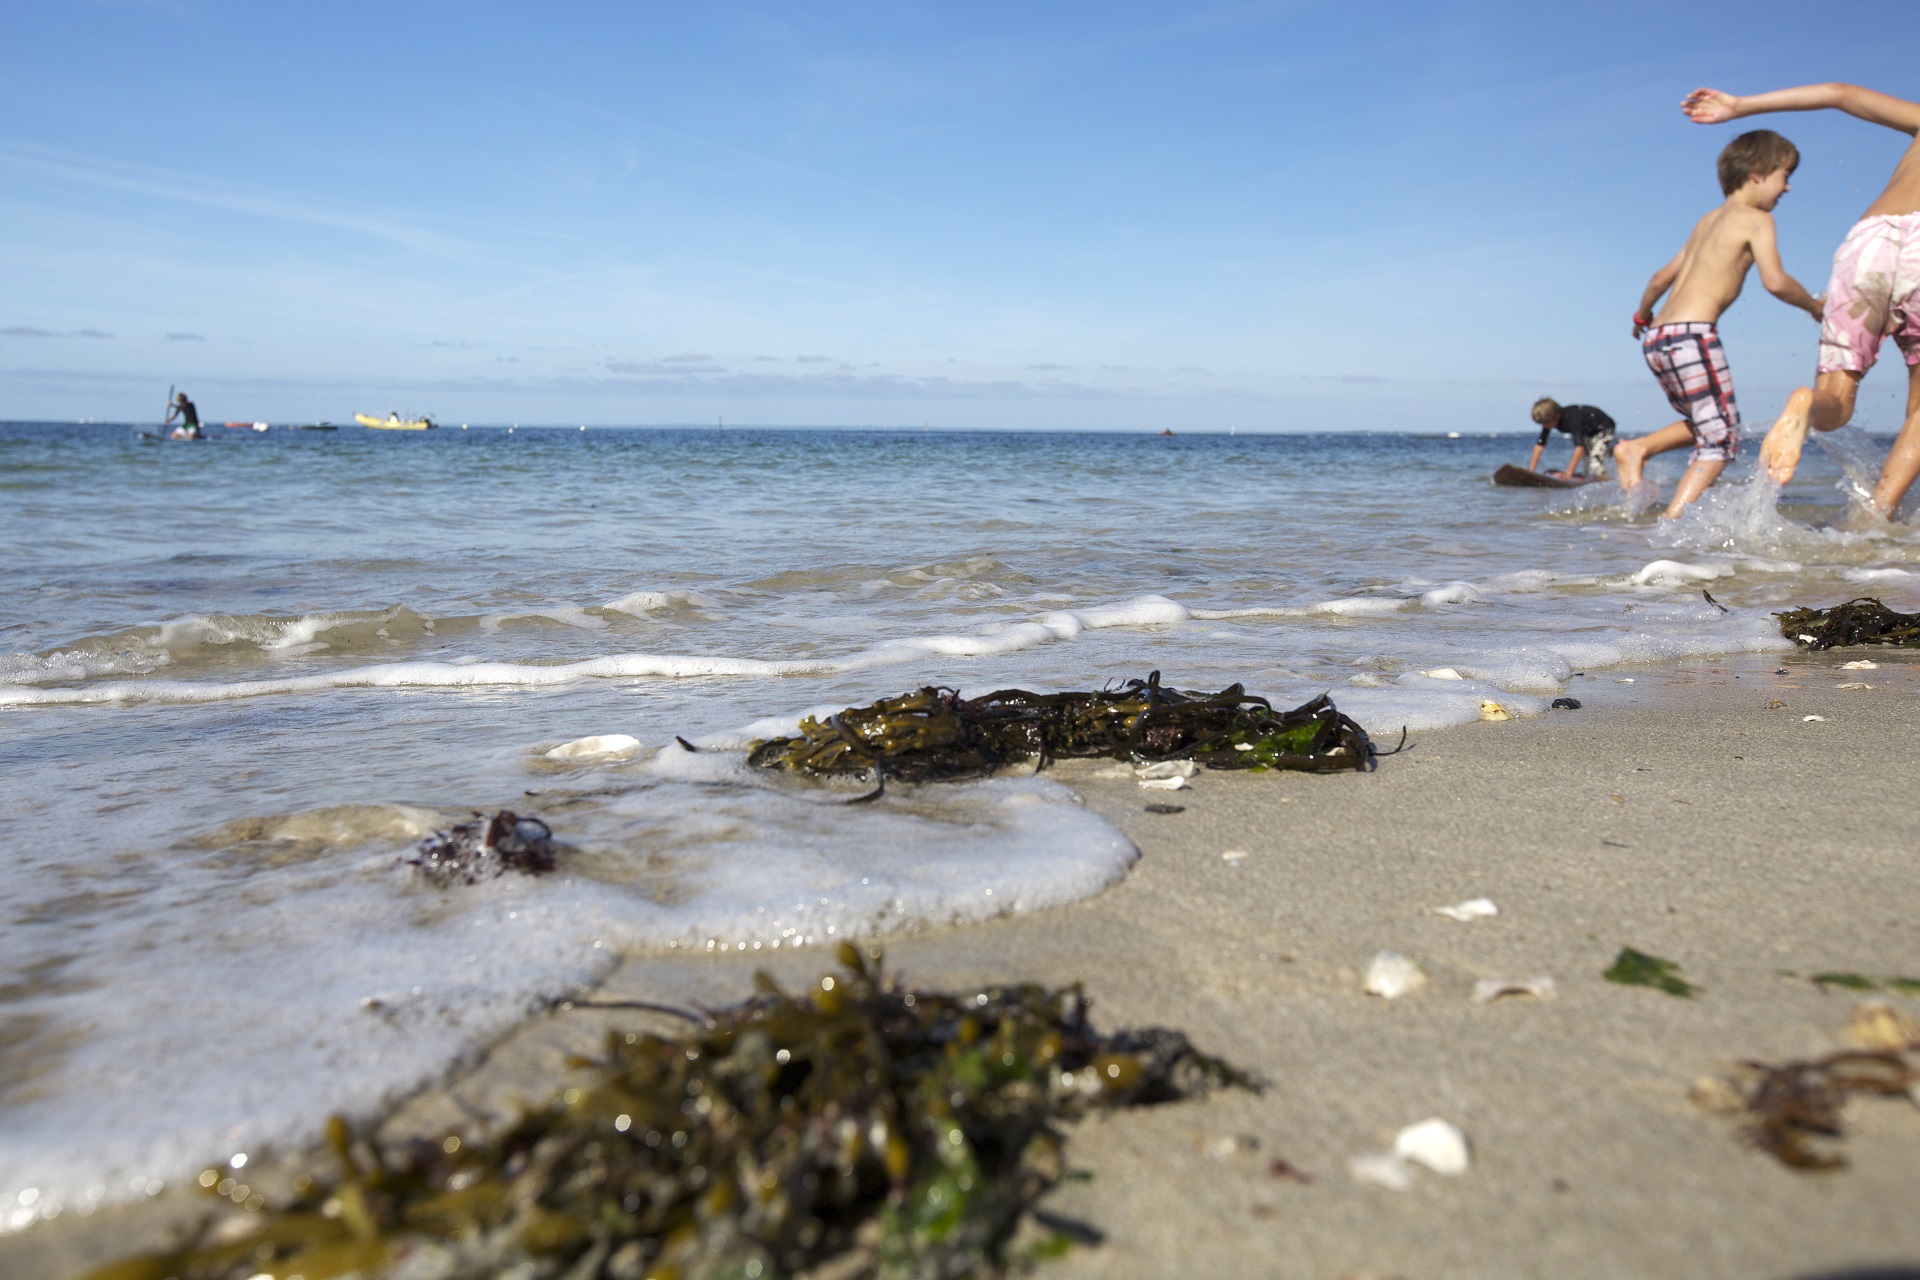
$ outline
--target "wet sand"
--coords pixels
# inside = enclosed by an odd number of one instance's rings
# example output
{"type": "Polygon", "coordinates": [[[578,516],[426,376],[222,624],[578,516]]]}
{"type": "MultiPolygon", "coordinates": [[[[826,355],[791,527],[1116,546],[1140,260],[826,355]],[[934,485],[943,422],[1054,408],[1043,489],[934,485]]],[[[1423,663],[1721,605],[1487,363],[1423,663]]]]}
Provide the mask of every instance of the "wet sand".
{"type": "MultiPolygon", "coordinates": [[[[1691,1105],[1688,1086],[1744,1060],[1814,1056],[1838,1047],[1857,993],[1819,989],[1806,976],[1827,970],[1920,977],[1920,841],[1914,837],[1920,655],[1855,650],[1609,671],[1572,682],[1583,710],[1425,734],[1369,776],[1200,775],[1189,791],[1152,794],[1074,763],[1058,774],[1137,843],[1143,857],[1123,883],[1096,899],[1054,912],[893,941],[888,963],[922,985],[1085,980],[1102,1026],[1164,1024],[1270,1081],[1268,1090],[1103,1117],[1073,1131],[1069,1159],[1093,1179],[1059,1189],[1047,1206],[1104,1238],[1040,1273],[1060,1277],[1256,1276],[1838,1277],[1880,1267],[1920,1277],[1920,1108],[1892,1099],[1849,1103],[1845,1171],[1797,1174],[1741,1143],[1734,1122],[1691,1105]],[[1386,1148],[1398,1128],[1435,1115],[1469,1134],[1474,1164],[1457,1180],[1419,1171],[1405,1193],[1354,1182],[1347,1161],[1386,1148]],[[1600,979],[1623,944],[1677,961],[1705,993],[1687,1000],[1600,979]],[[1416,957],[1432,980],[1394,1003],[1361,994],[1363,968],[1382,947],[1416,957]],[[1477,978],[1553,977],[1558,998],[1470,1002],[1477,978]],[[1498,903],[1500,916],[1462,925],[1429,909],[1482,895],[1498,903]],[[1307,1185],[1269,1173],[1277,1158],[1312,1176],[1307,1185]],[[1183,803],[1181,814],[1147,814],[1147,802],[1183,803]],[[1873,658],[1878,670],[1841,672],[1842,661],[1873,658]]],[[[641,1017],[574,1010],[528,1023],[469,1075],[398,1110],[389,1132],[462,1125],[563,1086],[563,1055],[641,1017]]],[[[0,1238],[0,1275],[62,1277],[159,1234],[199,1201],[171,1192],[142,1207],[0,1238]]],[[[756,964],[798,984],[829,964],[825,951],[733,960],[634,958],[614,974],[601,997],[719,1003],[744,995],[756,964]]],[[[1920,1016],[1920,998],[1893,995],[1896,1004],[1920,1016]]]]}

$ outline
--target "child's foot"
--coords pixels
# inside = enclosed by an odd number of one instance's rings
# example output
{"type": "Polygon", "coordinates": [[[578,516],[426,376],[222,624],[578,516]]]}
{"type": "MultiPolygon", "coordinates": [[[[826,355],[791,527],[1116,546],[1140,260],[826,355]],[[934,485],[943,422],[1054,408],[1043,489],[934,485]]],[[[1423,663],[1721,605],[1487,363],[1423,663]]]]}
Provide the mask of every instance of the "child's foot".
{"type": "Polygon", "coordinates": [[[1644,458],[1640,450],[1634,446],[1636,442],[1623,442],[1615,446],[1613,453],[1617,481],[1621,487],[1631,498],[1634,492],[1642,483],[1642,472],[1644,458]]]}
{"type": "Polygon", "coordinates": [[[1768,432],[1762,444],[1760,458],[1762,467],[1775,484],[1783,484],[1793,476],[1805,444],[1813,402],[1813,389],[1802,387],[1792,392],[1782,413],[1768,432]]]}
{"type": "Polygon", "coordinates": [[[1649,480],[1638,479],[1630,486],[1626,486],[1627,506],[1627,513],[1630,518],[1637,518],[1643,515],[1658,502],[1658,490],[1649,480]]]}

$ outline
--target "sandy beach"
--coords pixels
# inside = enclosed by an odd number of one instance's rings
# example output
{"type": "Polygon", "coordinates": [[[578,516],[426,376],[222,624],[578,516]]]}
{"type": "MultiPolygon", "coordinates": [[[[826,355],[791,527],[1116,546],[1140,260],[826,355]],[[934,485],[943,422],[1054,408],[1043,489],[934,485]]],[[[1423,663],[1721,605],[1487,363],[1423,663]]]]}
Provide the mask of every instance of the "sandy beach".
{"type": "MultiPolygon", "coordinates": [[[[1072,1132],[1070,1161],[1093,1176],[1056,1192],[1048,1207],[1101,1237],[1041,1272],[1056,1277],[1661,1275],[1775,1277],[1920,1274],[1920,1221],[1911,1210],[1920,1168],[1920,1112],[1900,1101],[1851,1102],[1844,1171],[1792,1172],[1741,1142],[1735,1123],[1691,1104],[1689,1086],[1747,1059],[1778,1061],[1837,1049],[1858,993],[1819,988],[1807,976],[1824,971],[1913,976],[1920,968],[1910,776],[1920,736],[1912,714],[1920,666],[1901,652],[1853,650],[1608,670],[1571,682],[1583,710],[1419,734],[1371,775],[1199,775],[1190,791],[1158,796],[1076,761],[1057,775],[1137,842],[1142,859],[1116,889],[1067,909],[893,941],[887,962],[921,985],[953,987],[1012,979],[1086,983],[1102,1026],[1164,1024],[1268,1080],[1268,1090],[1103,1117],[1072,1132]],[[1387,1148],[1398,1128],[1431,1116],[1457,1123],[1472,1141],[1472,1168],[1453,1180],[1418,1170],[1406,1192],[1355,1182],[1348,1161],[1387,1148]],[[1704,993],[1690,1000],[1601,980],[1623,944],[1676,961],[1704,993]],[[1385,947],[1416,958],[1431,982],[1393,1003],[1361,993],[1368,958],[1385,947]],[[1476,979],[1553,977],[1558,998],[1470,1002],[1476,979]],[[1430,908],[1484,895],[1500,907],[1497,918],[1455,923],[1430,908]],[[1149,814],[1144,803],[1169,799],[1185,812],[1149,814]],[[1281,1159],[1312,1182],[1273,1175],[1281,1159]],[[1878,669],[1841,672],[1865,652],[1878,669]]],[[[412,1100],[389,1121],[389,1133],[460,1124],[561,1087],[564,1056],[635,1016],[573,1010],[525,1025],[451,1088],[412,1100]]],[[[172,1191],[140,1209],[48,1224],[0,1242],[0,1274],[62,1278],[163,1233],[199,1202],[172,1191]]],[[[767,960],[632,958],[602,988],[603,997],[719,1003],[744,995],[755,966],[797,984],[829,965],[819,950],[767,960]]]]}

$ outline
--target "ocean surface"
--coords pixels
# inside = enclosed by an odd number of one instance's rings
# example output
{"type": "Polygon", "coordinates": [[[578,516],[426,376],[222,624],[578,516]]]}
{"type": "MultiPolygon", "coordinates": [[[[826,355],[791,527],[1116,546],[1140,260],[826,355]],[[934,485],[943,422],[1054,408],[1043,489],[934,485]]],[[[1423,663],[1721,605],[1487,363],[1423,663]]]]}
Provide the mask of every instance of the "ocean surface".
{"type": "MultiPolygon", "coordinates": [[[[838,790],[746,773],[743,748],[798,718],[918,687],[1082,689],[1158,671],[1174,687],[1215,689],[1237,681],[1285,706],[1326,691],[1379,738],[1475,720],[1485,697],[1527,716],[1570,686],[1692,656],[1786,649],[1768,611],[1874,593],[1900,609],[1920,606],[1920,534],[1861,516],[1846,488],[1873,475],[1887,443],[1849,429],[1822,443],[1785,492],[1750,478],[1752,449],[1704,504],[1677,523],[1629,514],[1612,484],[1568,492],[1494,489],[1486,477],[1528,453],[1530,437],[1269,436],[454,428],[425,433],[220,430],[199,445],[146,441],[126,426],[0,424],[0,807],[10,849],[0,889],[0,1231],[156,1191],[218,1158],[309,1139],[330,1110],[366,1113],[435,1077],[540,1004],[594,981],[624,952],[776,949],[1039,909],[1094,894],[1126,874],[1134,848],[1046,776],[892,790],[880,804],[846,807],[838,790]],[[565,847],[557,874],[437,887],[404,861],[424,833],[503,806],[542,817],[565,847]],[[585,736],[621,734],[641,744],[617,755],[546,754],[585,736]]],[[[1683,455],[1650,468],[1669,491],[1683,455]]]]}

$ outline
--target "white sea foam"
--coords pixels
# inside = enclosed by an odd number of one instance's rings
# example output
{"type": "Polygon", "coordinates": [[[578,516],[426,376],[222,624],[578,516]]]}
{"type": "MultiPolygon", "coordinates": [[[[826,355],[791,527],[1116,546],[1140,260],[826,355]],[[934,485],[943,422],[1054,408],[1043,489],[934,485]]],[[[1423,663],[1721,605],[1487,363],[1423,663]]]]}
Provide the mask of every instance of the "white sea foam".
{"type": "Polygon", "coordinates": [[[1351,597],[1315,603],[1309,607],[1310,613],[1357,618],[1375,618],[1397,613],[1406,608],[1410,602],[1404,599],[1379,597],[1351,597]]]}
{"type": "Polygon", "coordinates": [[[88,937],[84,949],[61,950],[61,982],[8,1007],[31,1030],[14,1047],[57,1054],[59,1067],[0,1114],[0,1205],[35,1187],[41,1212],[81,1203],[92,1186],[122,1194],[134,1179],[172,1182],[234,1152],[312,1140],[315,1124],[335,1109],[362,1116],[433,1077],[541,1002],[592,980],[630,948],[768,951],[1048,908],[1097,893],[1120,877],[1136,855],[1124,837],[1048,780],[1013,779],[919,790],[897,786],[881,804],[849,807],[811,788],[787,790],[745,776],[737,756],[669,750],[640,770],[643,784],[591,807],[572,807],[556,834],[574,848],[555,875],[435,889],[401,864],[392,821],[339,810],[309,822],[242,824],[243,842],[171,863],[166,883],[131,907],[114,905],[71,923],[88,937]],[[371,836],[370,841],[332,849],[325,840],[371,836]]]}
{"type": "Polygon", "coordinates": [[[636,653],[544,664],[476,661],[428,661],[389,663],[302,675],[235,681],[200,682],[153,679],[41,689],[22,679],[0,686],[0,706],[71,705],[143,702],[183,704],[350,689],[458,689],[484,687],[552,687],[590,679],[737,677],[767,678],[849,672],[909,664],[931,657],[972,658],[1010,654],[1079,636],[1083,631],[1176,625],[1191,618],[1188,609],[1162,596],[1148,594],[1115,606],[1049,613],[1035,621],[998,624],[977,633],[899,638],[840,658],[781,660],[710,656],[636,653]]]}

